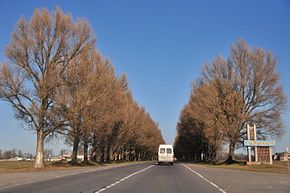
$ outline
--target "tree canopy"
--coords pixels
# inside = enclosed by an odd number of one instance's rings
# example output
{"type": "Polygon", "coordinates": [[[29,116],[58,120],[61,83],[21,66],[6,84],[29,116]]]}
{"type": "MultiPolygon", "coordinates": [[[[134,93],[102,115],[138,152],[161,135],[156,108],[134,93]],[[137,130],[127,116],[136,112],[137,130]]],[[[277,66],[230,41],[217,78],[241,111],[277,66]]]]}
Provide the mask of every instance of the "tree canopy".
{"type": "Polygon", "coordinates": [[[125,159],[139,159],[150,159],[154,156],[159,144],[164,142],[158,126],[151,118],[148,113],[133,100],[128,87],[126,76],[116,76],[113,66],[109,60],[102,57],[95,47],[95,37],[87,21],[81,18],[74,22],[71,15],[63,13],[58,7],[57,8],[51,12],[46,9],[36,9],[29,20],[20,18],[12,35],[11,41],[7,46],[5,52],[8,62],[0,65],[0,98],[10,104],[15,113],[15,117],[26,123],[37,134],[36,157],[35,167],[39,168],[44,167],[44,140],[49,136],[62,136],[69,142],[73,142],[73,161],[75,161],[79,144],[84,144],[85,161],[88,161],[88,152],[89,146],[93,148],[92,158],[102,157],[101,161],[120,158],[125,159]]]}
{"type": "MultiPolygon", "coordinates": [[[[241,146],[246,134],[246,124],[253,123],[257,125],[259,138],[264,139],[268,137],[280,137],[284,133],[281,116],[286,107],[287,99],[282,86],[279,80],[279,75],[276,69],[277,61],[272,53],[261,48],[251,49],[245,41],[239,40],[232,45],[230,56],[226,59],[221,56],[217,56],[212,63],[203,65],[201,76],[194,81],[191,95],[187,104],[181,114],[179,123],[177,127],[178,135],[175,142],[177,149],[182,140],[183,135],[183,130],[190,130],[190,132],[201,137],[198,140],[206,139],[207,145],[202,151],[207,154],[207,158],[211,160],[215,159],[216,153],[224,144],[229,144],[229,161],[233,160],[234,150],[241,146]]],[[[190,145],[186,148],[196,148],[195,145],[190,145]]]]}

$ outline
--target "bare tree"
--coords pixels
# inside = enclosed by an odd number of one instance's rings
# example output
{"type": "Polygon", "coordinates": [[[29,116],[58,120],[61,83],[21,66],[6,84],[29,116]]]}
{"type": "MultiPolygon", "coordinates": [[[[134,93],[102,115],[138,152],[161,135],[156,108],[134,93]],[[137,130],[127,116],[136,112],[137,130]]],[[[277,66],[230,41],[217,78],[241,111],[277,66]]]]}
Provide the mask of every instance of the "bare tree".
{"type": "Polygon", "coordinates": [[[113,78],[106,87],[111,91],[107,98],[108,100],[101,104],[96,104],[98,105],[92,109],[97,111],[96,113],[92,113],[92,115],[99,115],[94,118],[96,128],[93,132],[92,142],[93,150],[92,152],[94,160],[98,160],[102,162],[106,161],[107,162],[113,159],[122,160],[140,160],[151,159],[157,151],[159,143],[165,143],[157,124],[151,119],[148,113],[135,102],[133,100],[129,90],[128,91],[126,78],[124,76],[119,79],[113,78]]]}
{"type": "Polygon", "coordinates": [[[72,141],[73,145],[72,163],[77,163],[77,154],[80,141],[84,131],[85,116],[84,112],[86,108],[90,108],[94,102],[96,98],[96,93],[92,93],[96,81],[93,79],[99,79],[95,74],[95,69],[100,57],[94,48],[90,49],[92,50],[88,50],[72,60],[71,65],[67,67],[65,71],[65,76],[61,77],[62,86],[58,89],[54,98],[58,106],[56,108],[63,120],[66,120],[68,126],[66,130],[62,130],[61,133],[66,135],[67,141],[72,141]]]}
{"type": "Polygon", "coordinates": [[[164,140],[158,127],[158,124],[153,121],[150,116],[145,110],[144,108],[139,106],[132,98],[131,94],[129,92],[126,98],[127,101],[124,107],[124,123],[122,127],[119,131],[118,138],[119,146],[121,149],[129,154],[129,160],[136,160],[139,158],[143,160],[147,159],[151,159],[156,153],[158,149],[159,144],[164,143],[164,140]]]}
{"type": "Polygon", "coordinates": [[[280,80],[279,75],[276,69],[277,61],[271,52],[264,51],[262,48],[251,49],[245,41],[241,40],[232,45],[230,57],[226,60],[219,56],[211,65],[205,65],[202,78],[203,82],[206,83],[213,82],[219,97],[219,107],[221,111],[220,115],[223,116],[222,123],[225,137],[229,142],[229,160],[232,159],[237,142],[241,142],[245,135],[245,124],[255,122],[259,129],[258,133],[260,137],[264,138],[270,135],[273,137],[283,135],[283,128],[281,120],[281,115],[285,109],[287,101],[283,88],[279,81],[280,80]]]}
{"type": "Polygon", "coordinates": [[[259,130],[258,134],[260,138],[265,138],[269,136],[278,137],[283,134],[283,129],[281,120],[281,116],[286,106],[287,100],[281,84],[280,85],[279,78],[276,68],[277,61],[271,52],[264,51],[262,48],[250,49],[245,41],[240,40],[233,44],[229,58],[225,59],[219,55],[212,63],[203,66],[201,77],[195,82],[190,100],[188,104],[193,111],[192,117],[199,122],[203,123],[206,128],[204,131],[208,140],[214,139],[221,144],[220,139],[229,144],[229,153],[228,162],[232,162],[235,148],[237,144],[241,144],[245,136],[245,124],[255,122],[259,130]]]}
{"type": "Polygon", "coordinates": [[[45,160],[46,159],[51,159],[53,155],[53,149],[51,148],[45,148],[44,153],[45,160]]]}
{"type": "Polygon", "coordinates": [[[195,118],[193,114],[194,109],[190,108],[189,104],[187,104],[183,109],[180,114],[179,123],[178,121],[177,128],[177,135],[175,139],[174,145],[175,155],[178,159],[178,160],[185,161],[200,161],[202,160],[201,156],[202,152],[203,154],[207,154],[207,139],[204,134],[204,128],[201,124],[200,126],[199,123],[195,118]]]}
{"type": "Polygon", "coordinates": [[[36,160],[35,165],[36,168],[44,167],[43,161],[44,145],[44,139],[56,129],[61,127],[64,123],[57,119],[53,110],[54,105],[53,96],[56,89],[61,85],[60,77],[64,76],[65,69],[70,65],[72,60],[86,50],[94,46],[95,39],[92,35],[90,28],[87,22],[83,20],[79,20],[73,23],[71,16],[63,14],[61,10],[57,8],[51,13],[45,9],[40,10],[36,8],[29,22],[23,18],[20,18],[13,33],[11,42],[6,49],[6,53],[9,63],[1,65],[0,74],[0,98],[8,103],[13,107],[16,117],[22,120],[29,125],[29,127],[37,132],[36,160]]]}
{"type": "Polygon", "coordinates": [[[4,159],[8,159],[12,157],[11,152],[11,150],[6,150],[8,151],[4,151],[2,154],[2,158],[4,159]]]}
{"type": "Polygon", "coordinates": [[[94,103],[92,107],[94,109],[88,109],[87,114],[88,115],[87,128],[91,128],[91,132],[93,132],[93,140],[95,145],[98,144],[98,148],[100,152],[101,161],[109,161],[111,153],[112,147],[116,141],[116,136],[120,127],[122,123],[122,118],[121,114],[124,104],[123,99],[127,89],[127,84],[121,76],[120,80],[115,74],[112,64],[108,61],[104,61],[106,62],[99,64],[99,70],[102,74],[101,75],[103,81],[95,88],[99,88],[95,91],[99,94],[99,98],[98,103],[94,103]],[[100,95],[101,90],[102,95],[100,95]]]}
{"type": "Polygon", "coordinates": [[[18,150],[17,156],[21,158],[25,157],[24,156],[23,152],[20,150],[18,150]]]}
{"type": "Polygon", "coordinates": [[[220,118],[219,116],[220,112],[217,106],[218,97],[217,93],[212,85],[206,85],[208,84],[201,85],[197,83],[193,85],[192,93],[188,104],[184,108],[180,116],[180,120],[177,126],[178,135],[175,142],[175,146],[180,158],[187,160],[201,160],[215,161],[217,153],[221,147],[223,141],[220,118]],[[195,148],[195,151],[191,150],[195,148]],[[184,155],[185,152],[188,155],[184,155]],[[203,154],[203,157],[200,155],[203,154]]]}

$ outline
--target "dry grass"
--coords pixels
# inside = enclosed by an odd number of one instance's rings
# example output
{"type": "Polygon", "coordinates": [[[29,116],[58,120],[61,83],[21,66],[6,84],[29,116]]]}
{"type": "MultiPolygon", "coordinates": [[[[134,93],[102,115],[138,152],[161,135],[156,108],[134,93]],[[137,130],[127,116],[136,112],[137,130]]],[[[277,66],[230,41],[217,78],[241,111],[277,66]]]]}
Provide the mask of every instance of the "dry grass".
{"type": "Polygon", "coordinates": [[[57,170],[61,170],[74,169],[90,167],[114,166],[121,165],[127,165],[139,163],[144,163],[142,162],[113,162],[109,164],[102,164],[94,162],[90,162],[87,164],[83,164],[81,163],[77,165],[71,165],[70,163],[63,161],[49,162],[45,162],[45,168],[37,169],[34,168],[34,162],[28,161],[1,161],[0,164],[0,174],[3,173],[7,173],[28,172],[48,171],[57,170]]]}
{"type": "Polygon", "coordinates": [[[289,174],[290,176],[290,169],[287,168],[287,162],[279,161],[275,161],[274,160],[273,165],[266,164],[252,165],[246,165],[241,163],[239,164],[233,164],[227,165],[223,164],[215,165],[210,165],[213,167],[231,169],[248,170],[248,171],[265,172],[276,173],[285,174],[289,174]]]}
{"type": "Polygon", "coordinates": [[[45,163],[46,167],[45,168],[37,169],[34,168],[34,162],[26,161],[3,161],[1,162],[0,163],[0,173],[8,173],[21,172],[25,172],[42,171],[55,170],[72,168],[76,168],[75,166],[71,166],[64,164],[66,163],[61,163],[57,165],[56,162],[47,162],[45,163]]]}
{"type": "Polygon", "coordinates": [[[1,162],[0,163],[0,171],[6,169],[25,169],[32,168],[34,163],[33,162],[19,161],[3,161],[1,162]]]}

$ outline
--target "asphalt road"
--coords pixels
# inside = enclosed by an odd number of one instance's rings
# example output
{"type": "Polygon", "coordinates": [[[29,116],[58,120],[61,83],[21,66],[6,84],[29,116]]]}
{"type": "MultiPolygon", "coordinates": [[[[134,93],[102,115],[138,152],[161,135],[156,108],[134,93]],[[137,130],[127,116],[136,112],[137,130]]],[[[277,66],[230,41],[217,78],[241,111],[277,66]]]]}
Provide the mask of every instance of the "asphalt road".
{"type": "Polygon", "coordinates": [[[174,164],[174,166],[164,165],[147,164],[132,165],[73,175],[15,186],[4,189],[0,189],[0,192],[11,193],[29,192],[40,193],[101,193],[111,193],[115,192],[122,193],[206,193],[230,193],[249,192],[262,193],[273,192],[277,193],[281,192],[290,193],[290,175],[285,175],[261,173],[224,169],[206,167],[197,165],[174,164]]]}

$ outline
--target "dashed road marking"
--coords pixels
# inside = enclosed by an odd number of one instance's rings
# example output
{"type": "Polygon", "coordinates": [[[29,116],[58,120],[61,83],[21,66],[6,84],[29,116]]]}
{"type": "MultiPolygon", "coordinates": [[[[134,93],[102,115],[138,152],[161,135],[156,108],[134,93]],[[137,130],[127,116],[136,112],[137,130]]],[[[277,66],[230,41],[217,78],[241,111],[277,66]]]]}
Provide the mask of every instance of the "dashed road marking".
{"type": "Polygon", "coordinates": [[[182,165],[194,173],[207,182],[216,188],[221,192],[223,193],[227,193],[227,192],[214,183],[207,179],[197,172],[191,168],[183,164],[182,165]]]}
{"type": "Polygon", "coordinates": [[[95,193],[99,193],[104,191],[116,185],[129,178],[133,176],[143,172],[149,169],[155,165],[151,165],[143,169],[133,173],[119,180],[118,181],[111,184],[107,186],[106,186],[103,188],[95,192],[95,193]]]}
{"type": "MultiPolygon", "coordinates": [[[[72,172],[74,173],[66,174],[62,174],[54,176],[51,176],[45,179],[41,179],[33,180],[27,182],[23,182],[18,184],[5,185],[1,186],[0,184],[0,190],[11,188],[17,187],[18,186],[30,184],[34,183],[39,182],[50,180],[51,180],[64,177],[77,175],[79,174],[83,174],[87,173],[96,172],[109,169],[116,168],[124,167],[134,165],[138,165],[136,164],[127,164],[129,165],[124,165],[108,166],[108,167],[106,166],[98,168],[95,168],[91,170],[90,169],[78,171],[72,172]]],[[[61,171],[59,170],[52,170],[51,172],[57,171],[61,171]]],[[[46,171],[49,172],[51,171],[46,171]]],[[[69,171],[68,169],[67,171],[69,171]]]]}

